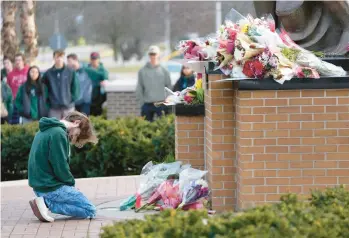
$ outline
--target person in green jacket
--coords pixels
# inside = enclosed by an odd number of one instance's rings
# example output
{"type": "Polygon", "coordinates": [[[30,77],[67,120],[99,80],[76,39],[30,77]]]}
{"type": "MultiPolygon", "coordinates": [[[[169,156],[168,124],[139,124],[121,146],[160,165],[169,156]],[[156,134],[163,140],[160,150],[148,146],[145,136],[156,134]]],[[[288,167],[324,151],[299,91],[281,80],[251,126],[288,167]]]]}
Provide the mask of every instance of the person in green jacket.
{"type": "Polygon", "coordinates": [[[13,70],[13,66],[11,60],[7,57],[6,56],[3,58],[3,62],[4,68],[1,69],[1,82],[4,79],[6,79],[8,74],[13,70]]]}
{"type": "Polygon", "coordinates": [[[67,65],[75,71],[80,85],[80,94],[78,98],[75,102],[75,106],[76,110],[85,114],[89,116],[90,114],[92,98],[93,86],[98,85],[104,80],[105,76],[104,74],[90,67],[85,67],[79,60],[76,54],[72,53],[67,56],[67,65]]]}
{"type": "Polygon", "coordinates": [[[96,70],[102,74],[103,76],[103,81],[99,82],[95,81],[93,83],[92,98],[91,111],[91,115],[98,116],[102,114],[103,110],[102,106],[103,104],[106,100],[106,94],[104,90],[105,80],[108,80],[108,71],[104,68],[103,63],[100,62],[100,56],[98,52],[92,52],[90,56],[90,64],[87,66],[89,67],[96,70]]]}
{"type": "Polygon", "coordinates": [[[9,87],[4,79],[5,78],[1,78],[1,95],[2,105],[0,106],[5,107],[1,109],[1,124],[5,124],[6,121],[8,124],[8,119],[11,118],[13,109],[12,95],[12,91],[10,87],[9,87]]]}
{"type": "Polygon", "coordinates": [[[42,222],[52,222],[55,220],[47,213],[50,211],[54,213],[79,218],[94,218],[96,214],[96,208],[75,186],[75,181],[69,167],[70,157],[70,143],[80,148],[87,143],[92,143],[96,144],[99,141],[93,131],[89,118],[81,113],[75,111],[70,113],[61,121],[55,118],[41,118],[39,122],[39,132],[36,134],[31,147],[28,164],[28,178],[29,186],[32,187],[37,197],[29,202],[35,216],[42,222]]]}
{"type": "Polygon", "coordinates": [[[43,117],[47,117],[49,108],[48,109],[47,98],[48,93],[47,88],[42,81],[40,71],[37,66],[33,66],[29,68],[27,76],[27,80],[24,84],[20,86],[16,97],[15,104],[21,117],[20,120],[22,124],[25,124],[34,121],[36,121],[43,117]]]}

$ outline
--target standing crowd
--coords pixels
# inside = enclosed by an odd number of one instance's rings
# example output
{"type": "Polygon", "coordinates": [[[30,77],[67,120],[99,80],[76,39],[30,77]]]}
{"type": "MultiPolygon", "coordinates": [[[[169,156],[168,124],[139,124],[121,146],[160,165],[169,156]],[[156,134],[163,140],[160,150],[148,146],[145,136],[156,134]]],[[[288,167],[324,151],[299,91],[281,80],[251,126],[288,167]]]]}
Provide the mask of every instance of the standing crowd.
{"type": "MultiPolygon", "coordinates": [[[[7,123],[12,124],[24,124],[29,122],[36,121],[43,117],[48,117],[60,119],[65,118],[70,112],[77,111],[89,116],[89,115],[100,116],[103,111],[102,106],[106,99],[106,94],[104,90],[105,81],[108,80],[108,72],[100,61],[100,55],[96,52],[91,53],[90,58],[90,63],[86,65],[79,61],[78,57],[75,53],[67,55],[65,64],[65,55],[64,51],[58,50],[53,53],[54,65],[43,74],[37,66],[29,66],[25,64],[25,60],[22,53],[16,54],[15,59],[14,68],[9,58],[3,58],[4,67],[1,71],[1,96],[2,100],[1,115],[1,124],[7,123]]],[[[140,105],[142,117],[149,121],[153,121],[155,116],[160,117],[161,115],[168,114],[168,108],[164,106],[156,106],[157,103],[165,100],[165,96],[164,87],[172,88],[172,84],[170,74],[168,70],[160,64],[160,49],[156,46],[150,46],[148,52],[149,60],[146,64],[138,73],[138,81],[136,89],[136,95],[140,105]]],[[[173,87],[173,91],[180,91],[195,84],[195,73],[189,68],[183,65],[180,77],[173,87]]]]}
{"type": "Polygon", "coordinates": [[[106,100],[106,95],[103,89],[105,80],[108,80],[108,72],[100,61],[100,57],[97,52],[93,52],[90,56],[90,62],[87,66],[80,62],[76,54],[69,54],[67,57],[67,65],[65,62],[65,55],[64,51],[58,50],[53,53],[54,65],[42,74],[38,66],[26,66],[24,55],[20,53],[15,55],[14,67],[13,68],[11,60],[5,57],[3,60],[4,67],[1,71],[1,97],[2,101],[1,110],[1,124],[7,123],[14,124],[24,124],[29,122],[36,121],[43,117],[54,117],[58,119],[62,119],[75,110],[83,113],[88,116],[93,115],[97,116],[102,114],[102,105],[106,100]]]}

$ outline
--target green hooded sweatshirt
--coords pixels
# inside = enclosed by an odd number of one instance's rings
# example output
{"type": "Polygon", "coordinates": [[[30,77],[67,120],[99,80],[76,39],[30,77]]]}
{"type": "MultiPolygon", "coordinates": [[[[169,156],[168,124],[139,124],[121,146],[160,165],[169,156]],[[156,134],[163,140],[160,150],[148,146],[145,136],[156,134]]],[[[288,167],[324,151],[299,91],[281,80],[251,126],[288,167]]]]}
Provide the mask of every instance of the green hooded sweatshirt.
{"type": "Polygon", "coordinates": [[[54,118],[47,118],[45,117],[39,120],[39,127],[40,131],[37,133],[33,141],[29,157],[28,168],[28,174],[29,186],[32,187],[35,191],[42,192],[50,192],[55,190],[64,185],[73,186],[76,184],[73,176],[70,171],[69,164],[70,150],[70,146],[68,138],[67,129],[63,123],[54,118]]]}

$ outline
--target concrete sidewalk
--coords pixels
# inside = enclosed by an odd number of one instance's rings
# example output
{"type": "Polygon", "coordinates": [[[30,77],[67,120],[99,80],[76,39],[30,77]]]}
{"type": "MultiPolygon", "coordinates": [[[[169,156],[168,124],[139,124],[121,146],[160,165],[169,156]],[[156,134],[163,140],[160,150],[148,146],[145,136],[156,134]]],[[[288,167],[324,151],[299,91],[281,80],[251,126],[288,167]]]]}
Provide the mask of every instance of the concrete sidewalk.
{"type": "Polygon", "coordinates": [[[118,207],[121,201],[136,191],[138,186],[139,180],[139,176],[127,176],[123,177],[110,177],[100,178],[76,179],[76,187],[88,197],[96,206],[98,210],[96,219],[92,220],[76,220],[55,214],[55,223],[40,223],[33,214],[28,202],[34,195],[33,191],[27,184],[26,180],[6,182],[1,182],[1,238],[8,238],[76,238],[78,237],[83,238],[87,237],[92,238],[98,237],[101,231],[101,227],[121,220],[137,218],[142,219],[145,213],[135,213],[132,211],[119,212],[118,207]]]}

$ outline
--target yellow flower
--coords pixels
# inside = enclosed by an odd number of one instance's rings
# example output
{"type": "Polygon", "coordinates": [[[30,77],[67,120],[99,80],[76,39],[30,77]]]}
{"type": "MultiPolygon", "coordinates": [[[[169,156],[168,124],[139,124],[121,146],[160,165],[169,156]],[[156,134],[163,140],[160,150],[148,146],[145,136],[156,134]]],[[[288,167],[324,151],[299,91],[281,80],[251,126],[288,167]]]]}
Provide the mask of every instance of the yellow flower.
{"type": "Polygon", "coordinates": [[[120,135],[124,135],[125,134],[124,131],[120,131],[120,135]]]}
{"type": "Polygon", "coordinates": [[[244,24],[246,25],[243,25],[242,29],[241,27],[241,32],[246,33],[248,32],[249,25],[248,24],[244,24]]]}
{"type": "Polygon", "coordinates": [[[202,87],[202,79],[198,79],[195,84],[195,88],[197,89],[201,89],[202,87]]]}

